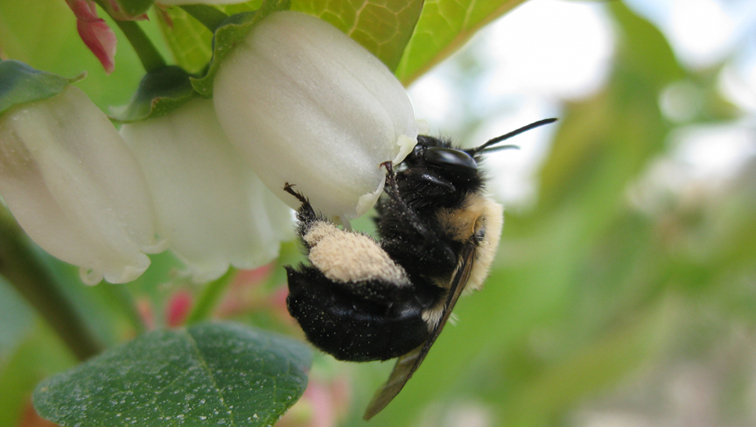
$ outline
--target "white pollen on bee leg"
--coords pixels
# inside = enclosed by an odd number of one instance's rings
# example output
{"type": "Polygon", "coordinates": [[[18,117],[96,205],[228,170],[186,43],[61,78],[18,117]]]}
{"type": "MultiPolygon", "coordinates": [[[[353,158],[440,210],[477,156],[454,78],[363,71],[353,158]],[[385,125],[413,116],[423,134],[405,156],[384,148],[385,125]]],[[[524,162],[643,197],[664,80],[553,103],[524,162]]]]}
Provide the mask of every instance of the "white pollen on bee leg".
{"type": "Polygon", "coordinates": [[[393,261],[374,239],[368,236],[355,232],[341,230],[331,223],[324,221],[318,221],[309,228],[303,239],[311,247],[308,257],[311,263],[325,275],[328,279],[340,282],[359,282],[369,280],[380,280],[400,286],[410,285],[409,279],[404,269],[393,261]]]}
{"type": "Polygon", "coordinates": [[[316,246],[320,240],[327,236],[333,235],[341,231],[334,225],[330,223],[323,221],[316,221],[310,227],[307,232],[303,237],[303,239],[308,245],[312,246],[316,246]]]}

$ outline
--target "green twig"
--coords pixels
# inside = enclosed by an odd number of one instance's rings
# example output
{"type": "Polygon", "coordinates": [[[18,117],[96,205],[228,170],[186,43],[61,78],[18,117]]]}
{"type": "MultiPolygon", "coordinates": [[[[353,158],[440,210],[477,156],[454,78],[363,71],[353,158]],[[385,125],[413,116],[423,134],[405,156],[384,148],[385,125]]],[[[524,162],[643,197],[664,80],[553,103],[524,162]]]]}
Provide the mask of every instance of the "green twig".
{"type": "Polygon", "coordinates": [[[205,5],[197,4],[199,5],[186,5],[180,6],[183,10],[196,19],[209,30],[214,33],[218,26],[229,16],[215,8],[205,5]]]}
{"type": "Polygon", "coordinates": [[[133,21],[121,21],[115,20],[116,23],[127,38],[137,54],[145,70],[148,72],[167,66],[163,58],[139,25],[133,21]]]}
{"type": "Polygon", "coordinates": [[[209,318],[223,295],[235,276],[237,271],[235,268],[231,267],[223,276],[216,280],[205,285],[204,289],[192,311],[187,318],[186,323],[187,325],[199,322],[209,318]]]}
{"type": "Polygon", "coordinates": [[[44,265],[39,261],[29,246],[25,235],[11,219],[0,218],[0,274],[26,299],[57,333],[78,359],[84,361],[100,353],[104,348],[86,325],[79,313],[61,291],[55,280],[44,265]]]}
{"type": "Polygon", "coordinates": [[[122,311],[127,317],[131,325],[135,330],[137,335],[140,335],[147,331],[147,328],[143,318],[137,309],[137,307],[132,294],[126,285],[107,285],[105,286],[109,286],[110,292],[116,302],[122,311]]]}

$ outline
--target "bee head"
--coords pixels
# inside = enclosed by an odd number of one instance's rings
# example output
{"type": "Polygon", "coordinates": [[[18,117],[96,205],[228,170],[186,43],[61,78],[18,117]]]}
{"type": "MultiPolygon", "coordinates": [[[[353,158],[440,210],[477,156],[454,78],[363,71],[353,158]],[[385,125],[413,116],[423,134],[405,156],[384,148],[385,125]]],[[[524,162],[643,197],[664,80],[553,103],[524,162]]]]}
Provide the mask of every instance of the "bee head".
{"type": "MultiPolygon", "coordinates": [[[[399,166],[400,174],[403,178],[412,177],[411,181],[449,188],[460,197],[470,191],[476,191],[482,188],[485,180],[484,175],[479,169],[479,164],[485,153],[499,150],[519,147],[512,145],[496,145],[501,142],[526,131],[558,120],[553,118],[532,123],[516,130],[488,141],[480,146],[468,149],[456,148],[450,141],[419,134],[417,143],[412,151],[399,166]]],[[[451,203],[456,199],[450,198],[451,203]]]]}
{"type": "Polygon", "coordinates": [[[461,149],[453,147],[450,141],[424,135],[419,135],[417,143],[412,152],[406,157],[401,166],[402,174],[408,173],[421,179],[426,180],[435,177],[446,182],[468,182],[479,176],[478,159],[461,149]]]}
{"type": "Polygon", "coordinates": [[[492,139],[477,147],[466,149],[454,148],[450,142],[423,135],[418,136],[418,142],[410,156],[406,158],[404,163],[408,167],[416,167],[420,166],[442,171],[447,174],[458,175],[473,175],[478,173],[478,163],[481,159],[482,154],[505,149],[520,148],[515,145],[496,145],[499,143],[534,128],[555,122],[556,117],[535,122],[501,136],[492,139]]]}
{"type": "Polygon", "coordinates": [[[477,162],[474,156],[464,150],[443,146],[430,146],[418,144],[415,149],[415,157],[427,165],[449,170],[454,171],[475,173],[478,168],[477,162]]]}

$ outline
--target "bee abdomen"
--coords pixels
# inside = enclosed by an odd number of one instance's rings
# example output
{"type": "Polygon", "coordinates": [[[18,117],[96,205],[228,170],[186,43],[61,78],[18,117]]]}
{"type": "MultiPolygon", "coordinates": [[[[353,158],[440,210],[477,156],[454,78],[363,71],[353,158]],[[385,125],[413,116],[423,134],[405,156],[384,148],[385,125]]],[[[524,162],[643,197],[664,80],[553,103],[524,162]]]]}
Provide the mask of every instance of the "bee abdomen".
{"type": "Polygon", "coordinates": [[[340,360],[359,361],[388,360],[405,354],[423,343],[429,336],[426,322],[422,318],[423,307],[420,302],[408,295],[409,289],[398,288],[395,284],[373,281],[345,284],[331,281],[315,268],[304,266],[298,270],[287,268],[290,294],[287,299],[288,310],[300,325],[311,343],[340,360]],[[359,292],[351,292],[359,287],[359,292]]]}

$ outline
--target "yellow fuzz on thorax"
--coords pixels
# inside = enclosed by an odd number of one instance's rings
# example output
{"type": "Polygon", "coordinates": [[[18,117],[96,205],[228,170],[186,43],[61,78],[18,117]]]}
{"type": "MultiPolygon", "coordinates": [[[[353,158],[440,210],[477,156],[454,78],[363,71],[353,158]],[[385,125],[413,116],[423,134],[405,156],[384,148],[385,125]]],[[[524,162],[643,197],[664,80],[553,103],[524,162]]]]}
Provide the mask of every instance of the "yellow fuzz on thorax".
{"type": "Polygon", "coordinates": [[[503,207],[489,198],[479,193],[473,193],[468,196],[460,208],[440,210],[437,217],[442,227],[452,239],[462,242],[468,241],[481,230],[485,232],[482,241],[478,244],[471,274],[465,289],[466,293],[480,288],[487,275],[499,244],[503,223],[503,207]]]}
{"type": "Polygon", "coordinates": [[[410,285],[409,279],[404,269],[393,261],[374,239],[362,234],[341,230],[331,223],[324,221],[316,221],[302,238],[310,247],[308,258],[313,265],[321,271],[330,280],[341,282],[356,282],[379,279],[401,286],[410,285]]]}
{"type": "Polygon", "coordinates": [[[483,203],[484,207],[479,226],[485,226],[485,236],[479,244],[476,253],[475,262],[472,269],[465,292],[469,292],[480,289],[488,275],[491,265],[495,257],[499,244],[503,226],[503,206],[485,197],[483,203]]]}
{"type": "MultiPolygon", "coordinates": [[[[465,286],[464,293],[468,293],[481,287],[487,275],[499,244],[503,223],[503,206],[480,194],[470,194],[460,208],[454,209],[446,209],[439,212],[437,217],[442,227],[452,239],[462,242],[466,242],[483,229],[483,238],[477,245],[471,273],[465,286]]],[[[423,312],[422,317],[428,326],[429,331],[433,331],[440,321],[442,316],[445,302],[442,300],[434,307],[423,312]]],[[[436,279],[438,285],[448,289],[450,285],[449,281],[456,274],[456,270],[450,277],[436,279]]],[[[464,260],[460,260],[457,268],[461,268],[464,260]]]]}

